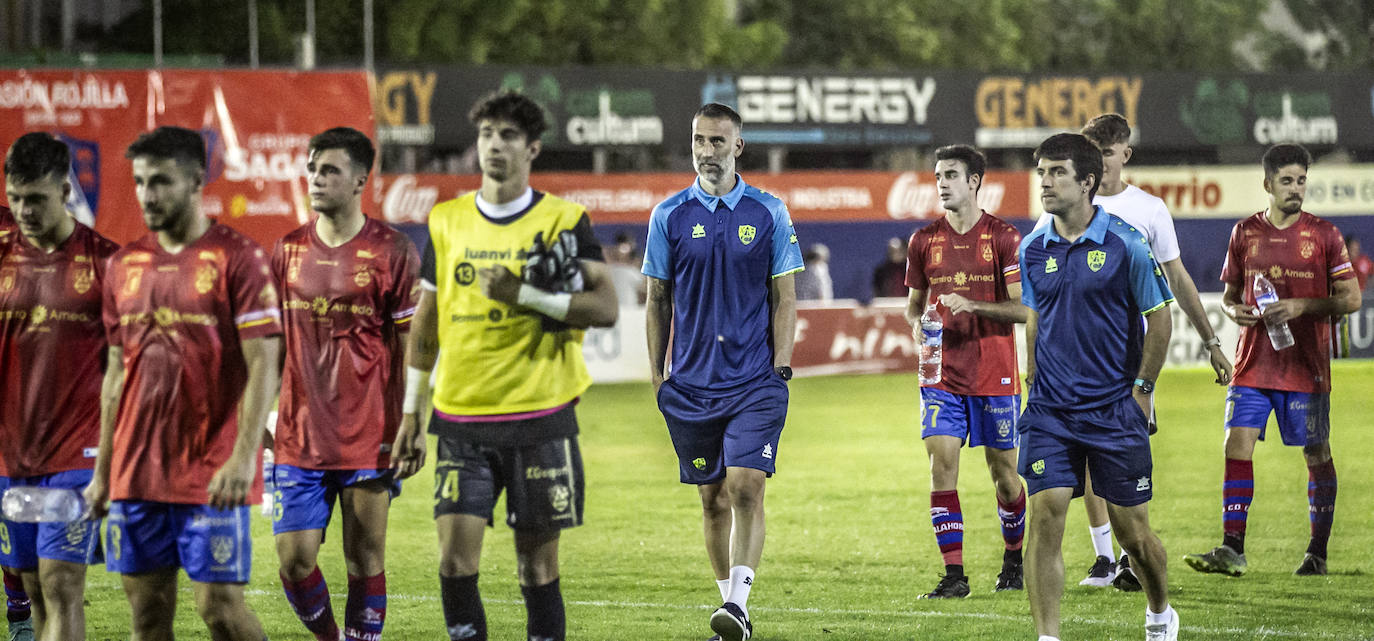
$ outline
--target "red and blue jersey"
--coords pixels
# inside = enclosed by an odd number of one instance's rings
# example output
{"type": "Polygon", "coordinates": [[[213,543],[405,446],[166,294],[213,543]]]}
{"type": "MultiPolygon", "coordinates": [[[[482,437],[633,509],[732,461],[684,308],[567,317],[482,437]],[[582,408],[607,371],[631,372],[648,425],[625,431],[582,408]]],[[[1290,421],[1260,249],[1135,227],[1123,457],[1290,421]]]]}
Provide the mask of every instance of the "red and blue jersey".
{"type": "Polygon", "coordinates": [[[1032,231],[1020,244],[1022,302],[1039,315],[1034,350],[1036,373],[1027,401],[1061,409],[1085,410],[1102,407],[1129,397],[1142,360],[1144,328],[1141,318],[1170,304],[1174,298],[1143,234],[1098,206],[1085,232],[1071,244],[1059,236],[1052,225],[1032,231]]]}
{"type": "Polygon", "coordinates": [[[642,273],[671,283],[674,307],[671,372],[676,384],[707,396],[727,393],[767,375],[772,370],[773,354],[769,297],[771,279],[803,270],[803,262],[788,211],[780,199],[747,184],[737,174],[735,188],[722,197],[711,196],[696,183],[657,205],[651,215],[642,273]]]}

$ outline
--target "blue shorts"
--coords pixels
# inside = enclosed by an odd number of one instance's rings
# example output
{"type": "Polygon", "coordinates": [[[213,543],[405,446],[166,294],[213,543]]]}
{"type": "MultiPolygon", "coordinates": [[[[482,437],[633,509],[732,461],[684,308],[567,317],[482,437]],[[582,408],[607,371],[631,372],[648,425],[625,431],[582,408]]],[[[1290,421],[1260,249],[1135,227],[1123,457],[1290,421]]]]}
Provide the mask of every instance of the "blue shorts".
{"type": "Polygon", "coordinates": [[[955,394],[947,391],[933,388],[921,388],[922,416],[922,439],[939,435],[957,437],[971,447],[987,446],[996,449],[1012,449],[1018,446],[1016,423],[1020,408],[1020,395],[994,396],[975,396],[955,394]]]}
{"type": "Polygon", "coordinates": [[[273,496],[273,534],[305,530],[326,529],[331,518],[333,505],[342,489],[369,481],[381,480],[387,487],[392,498],[400,495],[401,485],[394,477],[394,471],[389,469],[337,470],[319,470],[278,463],[273,466],[273,478],[275,485],[273,496]]]}
{"type": "Polygon", "coordinates": [[[775,460],[779,441],[785,422],[789,397],[787,383],[777,376],[772,374],[728,397],[700,396],[677,387],[670,376],[658,390],[658,405],[665,418],[670,436],[679,461],[681,483],[701,485],[717,483],[725,479],[725,467],[741,467],[761,470],[770,476],[775,472],[775,460]]]}
{"type": "Polygon", "coordinates": [[[227,583],[244,584],[249,581],[252,558],[251,506],[241,506],[221,511],[206,505],[176,504],[146,501],[112,501],[107,519],[106,542],[108,547],[107,570],[122,574],[136,574],[182,566],[193,581],[204,583],[227,583]]]}
{"type": "Polygon", "coordinates": [[[1073,497],[1084,493],[1085,467],[1091,475],[1094,493],[1113,504],[1125,507],[1145,503],[1152,498],[1152,461],[1146,416],[1132,397],[1128,397],[1103,407],[1090,410],[1060,410],[1029,403],[1020,420],[1021,448],[1019,452],[1018,471],[1026,480],[1028,493],[1033,494],[1046,488],[1073,487],[1073,497]]]}
{"type": "Polygon", "coordinates": [[[1275,414],[1283,445],[1302,446],[1327,442],[1330,434],[1329,407],[1329,395],[1324,393],[1306,393],[1233,386],[1228,389],[1225,413],[1225,428],[1244,427],[1260,429],[1259,439],[1264,440],[1270,411],[1275,414]]]}
{"type": "MultiPolygon", "coordinates": [[[[37,569],[39,558],[81,564],[99,563],[102,559],[97,521],[80,520],[69,523],[23,523],[0,519],[0,565],[22,571],[37,569]]],[[[92,470],[72,470],[52,474],[21,478],[0,477],[0,494],[12,486],[32,486],[64,488],[82,492],[92,479],[92,470]]]]}

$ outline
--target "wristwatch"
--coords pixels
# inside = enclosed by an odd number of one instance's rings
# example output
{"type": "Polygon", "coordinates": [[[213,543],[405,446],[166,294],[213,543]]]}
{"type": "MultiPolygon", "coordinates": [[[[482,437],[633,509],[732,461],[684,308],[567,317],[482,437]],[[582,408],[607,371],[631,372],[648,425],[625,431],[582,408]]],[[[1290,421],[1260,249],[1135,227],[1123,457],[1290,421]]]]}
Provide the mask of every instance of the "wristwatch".
{"type": "Polygon", "coordinates": [[[1138,378],[1134,382],[1134,387],[1139,388],[1143,394],[1151,394],[1154,389],[1154,381],[1138,378]]]}
{"type": "Polygon", "coordinates": [[[775,373],[785,381],[790,381],[793,377],[793,370],[788,366],[782,366],[775,368],[775,373]]]}
{"type": "Polygon", "coordinates": [[[1214,335],[1212,338],[1204,342],[1204,346],[1207,350],[1213,347],[1221,347],[1221,342],[1220,338],[1214,335]]]}

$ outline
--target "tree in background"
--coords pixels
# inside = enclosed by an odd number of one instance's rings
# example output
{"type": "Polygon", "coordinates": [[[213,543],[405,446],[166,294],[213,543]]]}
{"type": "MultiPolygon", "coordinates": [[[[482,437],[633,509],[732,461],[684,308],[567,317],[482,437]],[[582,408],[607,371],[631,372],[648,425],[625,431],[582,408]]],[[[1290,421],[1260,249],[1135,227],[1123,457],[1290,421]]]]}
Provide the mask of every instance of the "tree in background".
{"type": "MultiPolygon", "coordinates": [[[[1248,38],[1260,43],[1263,65],[1273,69],[1366,69],[1374,67],[1374,3],[1343,0],[878,0],[501,0],[379,0],[375,1],[376,59],[396,63],[449,64],[627,65],[678,68],[823,68],[853,70],[940,68],[979,71],[1230,71],[1250,66],[1234,44],[1248,38]],[[1290,37],[1263,25],[1260,15],[1275,2],[1286,6],[1300,28],[1327,36],[1320,55],[1312,57],[1290,37]]],[[[247,62],[247,0],[181,0],[163,3],[166,54],[219,54],[231,65],[247,62]]],[[[316,58],[323,67],[359,65],[362,57],[362,3],[355,0],[316,0],[316,58]]],[[[292,65],[305,20],[302,0],[257,0],[261,59],[267,65],[292,65]]],[[[97,39],[99,52],[150,52],[151,10],[144,6],[97,39]]]]}

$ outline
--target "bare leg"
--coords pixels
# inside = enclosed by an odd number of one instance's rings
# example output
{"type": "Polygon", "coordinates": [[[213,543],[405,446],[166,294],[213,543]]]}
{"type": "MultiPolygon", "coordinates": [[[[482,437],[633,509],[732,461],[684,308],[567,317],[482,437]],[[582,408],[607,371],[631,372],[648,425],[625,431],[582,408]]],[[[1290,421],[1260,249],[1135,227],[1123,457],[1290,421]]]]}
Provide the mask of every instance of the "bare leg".
{"type": "Polygon", "coordinates": [[[1067,508],[1073,493],[1072,488],[1051,488],[1033,494],[1030,498],[1030,515],[1026,548],[1025,575],[1032,616],[1035,623],[1037,634],[1058,637],[1060,625],[1060,601],[1063,589],[1062,541],[1067,508]]]}
{"type": "Polygon", "coordinates": [[[1108,504],[1109,515],[1118,540],[1132,560],[1132,566],[1141,582],[1151,611],[1163,614],[1169,605],[1167,582],[1167,557],[1164,547],[1149,525],[1148,502],[1137,506],[1125,507],[1108,504]]]}
{"type": "Polygon", "coordinates": [[[84,591],[87,567],[83,564],[40,558],[38,570],[45,605],[43,626],[40,638],[47,641],[85,640],[84,591]]]}
{"type": "Polygon", "coordinates": [[[262,641],[265,637],[261,624],[255,615],[248,607],[244,598],[244,585],[227,583],[203,583],[192,581],[197,611],[209,630],[211,639],[215,641],[262,641]]]}
{"type": "Polygon", "coordinates": [[[176,608],[177,568],[167,568],[147,573],[122,575],[122,583],[132,610],[131,641],[173,641],[173,621],[176,608]]]}
{"type": "Polygon", "coordinates": [[[730,541],[733,517],[731,513],[729,497],[724,486],[724,482],[698,486],[703,510],[703,526],[706,549],[715,579],[720,580],[728,579],[730,563],[730,541]]]}

